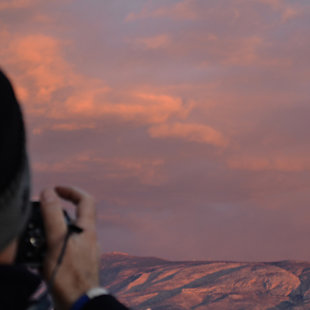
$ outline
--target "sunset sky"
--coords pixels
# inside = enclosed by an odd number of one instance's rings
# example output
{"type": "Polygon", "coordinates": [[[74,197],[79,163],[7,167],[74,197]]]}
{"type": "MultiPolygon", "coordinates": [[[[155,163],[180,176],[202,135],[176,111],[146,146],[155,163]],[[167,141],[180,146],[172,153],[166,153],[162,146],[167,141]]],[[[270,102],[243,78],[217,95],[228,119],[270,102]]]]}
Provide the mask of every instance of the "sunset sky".
{"type": "Polygon", "coordinates": [[[98,209],[98,228],[103,251],[120,251],[135,255],[154,256],[171,259],[254,260],[310,259],[310,23],[310,0],[53,0],[0,0],[0,65],[12,79],[26,116],[30,152],[33,171],[33,197],[44,187],[57,184],[75,184],[96,196],[98,209]]]}

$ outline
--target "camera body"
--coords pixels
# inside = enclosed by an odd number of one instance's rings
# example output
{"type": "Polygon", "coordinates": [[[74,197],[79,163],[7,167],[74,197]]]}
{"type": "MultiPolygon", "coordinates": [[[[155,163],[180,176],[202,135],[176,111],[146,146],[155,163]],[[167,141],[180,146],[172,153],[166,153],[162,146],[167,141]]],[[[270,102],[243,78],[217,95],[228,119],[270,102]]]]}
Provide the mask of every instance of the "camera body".
{"type": "MultiPolygon", "coordinates": [[[[40,207],[40,202],[34,200],[31,204],[31,214],[25,229],[20,237],[19,242],[16,259],[16,263],[20,264],[24,264],[32,268],[40,269],[43,263],[47,248],[46,237],[43,220],[40,207]]],[[[64,215],[67,225],[70,225],[72,222],[67,212],[64,210],[64,215]]]]}

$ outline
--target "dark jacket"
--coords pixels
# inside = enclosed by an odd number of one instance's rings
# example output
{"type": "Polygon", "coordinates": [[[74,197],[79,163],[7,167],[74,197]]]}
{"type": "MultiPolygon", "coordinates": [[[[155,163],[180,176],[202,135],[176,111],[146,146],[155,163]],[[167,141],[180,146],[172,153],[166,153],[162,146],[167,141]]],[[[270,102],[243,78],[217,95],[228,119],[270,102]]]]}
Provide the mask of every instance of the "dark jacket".
{"type": "MultiPolygon", "coordinates": [[[[47,291],[46,286],[39,276],[22,266],[14,265],[0,265],[0,309],[13,310],[49,310],[53,309],[51,298],[47,291]]],[[[91,300],[86,303],[81,310],[129,310],[110,295],[102,295],[91,300]]]]}

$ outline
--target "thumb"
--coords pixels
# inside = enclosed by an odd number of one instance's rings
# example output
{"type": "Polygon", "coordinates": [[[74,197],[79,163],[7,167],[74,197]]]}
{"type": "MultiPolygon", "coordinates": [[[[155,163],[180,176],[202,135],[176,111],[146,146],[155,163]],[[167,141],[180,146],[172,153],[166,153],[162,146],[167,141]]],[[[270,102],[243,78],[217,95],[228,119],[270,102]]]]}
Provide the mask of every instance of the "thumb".
{"type": "Polygon", "coordinates": [[[46,238],[48,246],[54,245],[58,243],[62,240],[66,232],[67,227],[65,221],[62,209],[60,200],[53,188],[47,188],[42,191],[40,196],[41,208],[42,215],[45,229],[46,238]]]}

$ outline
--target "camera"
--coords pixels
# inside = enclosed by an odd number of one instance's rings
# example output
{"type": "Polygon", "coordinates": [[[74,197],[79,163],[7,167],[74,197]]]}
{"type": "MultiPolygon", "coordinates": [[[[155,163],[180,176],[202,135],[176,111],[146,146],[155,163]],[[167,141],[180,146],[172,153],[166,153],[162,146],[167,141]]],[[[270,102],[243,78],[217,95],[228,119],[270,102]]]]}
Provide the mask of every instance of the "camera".
{"type": "MultiPolygon", "coordinates": [[[[20,237],[17,251],[16,262],[18,264],[24,264],[32,268],[40,269],[43,263],[47,248],[46,239],[43,220],[40,208],[40,202],[34,200],[31,204],[31,214],[25,229],[20,237]]],[[[72,221],[67,212],[63,209],[65,219],[68,226],[71,225],[72,221]]]]}

